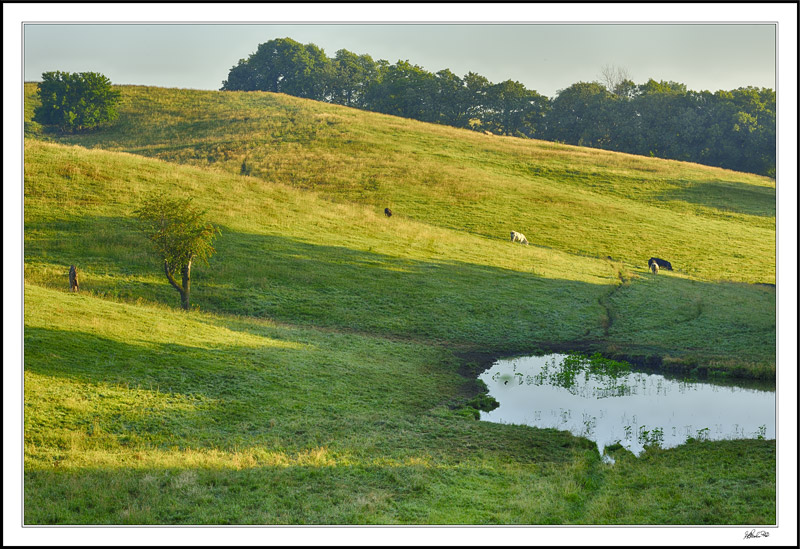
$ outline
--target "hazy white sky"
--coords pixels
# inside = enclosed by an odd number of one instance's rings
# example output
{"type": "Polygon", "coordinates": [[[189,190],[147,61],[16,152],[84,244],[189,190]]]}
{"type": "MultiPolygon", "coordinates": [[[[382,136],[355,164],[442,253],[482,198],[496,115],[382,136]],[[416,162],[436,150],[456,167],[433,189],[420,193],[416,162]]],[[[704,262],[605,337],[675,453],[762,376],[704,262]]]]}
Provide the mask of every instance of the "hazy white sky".
{"type": "Polygon", "coordinates": [[[637,84],[651,79],[679,81],[694,90],[728,90],[746,86],[775,88],[776,30],[775,23],[701,24],[535,24],[531,23],[481,24],[113,24],[30,24],[24,25],[24,79],[37,82],[44,71],[101,72],[117,84],[134,84],[218,90],[231,67],[254,52],[259,44],[275,38],[287,37],[320,46],[330,58],[341,48],[389,61],[407,60],[432,72],[448,68],[461,77],[471,70],[493,81],[518,80],[530,89],[551,97],[575,82],[597,80],[603,65],[623,66],[637,84]]]}

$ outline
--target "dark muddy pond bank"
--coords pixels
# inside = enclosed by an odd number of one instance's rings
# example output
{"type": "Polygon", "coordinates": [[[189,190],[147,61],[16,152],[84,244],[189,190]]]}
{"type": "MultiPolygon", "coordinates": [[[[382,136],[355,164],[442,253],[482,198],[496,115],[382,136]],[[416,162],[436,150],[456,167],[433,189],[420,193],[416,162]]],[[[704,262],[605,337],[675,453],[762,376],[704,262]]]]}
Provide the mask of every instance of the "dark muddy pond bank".
{"type": "Polygon", "coordinates": [[[711,440],[738,439],[775,439],[775,393],[759,387],[711,383],[707,381],[670,379],[662,375],[631,370],[628,364],[608,360],[596,355],[591,359],[580,355],[551,354],[542,356],[522,357],[498,360],[477,377],[487,385],[489,395],[498,401],[500,407],[479,413],[481,420],[563,430],[593,440],[602,456],[606,447],[620,445],[638,456],[649,444],[670,448],[685,443],[688,439],[711,440]]]}
{"type": "Polygon", "coordinates": [[[496,361],[504,357],[556,354],[583,353],[589,355],[599,352],[606,358],[629,363],[634,370],[655,374],[659,374],[671,379],[689,379],[717,384],[732,384],[756,387],[775,391],[775,371],[774,364],[755,369],[731,364],[727,365],[690,358],[678,358],[664,357],[651,351],[607,352],[602,350],[605,346],[595,341],[540,345],[531,349],[507,350],[503,352],[460,352],[455,354],[462,362],[460,373],[465,377],[472,379],[492,365],[496,361]]]}

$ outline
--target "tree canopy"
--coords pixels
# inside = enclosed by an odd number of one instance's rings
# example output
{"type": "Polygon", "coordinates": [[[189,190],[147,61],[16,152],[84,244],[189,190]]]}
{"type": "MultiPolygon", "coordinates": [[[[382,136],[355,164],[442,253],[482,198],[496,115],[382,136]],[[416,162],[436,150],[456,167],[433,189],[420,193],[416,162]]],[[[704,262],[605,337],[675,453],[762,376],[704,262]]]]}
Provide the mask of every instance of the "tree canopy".
{"type": "Polygon", "coordinates": [[[637,154],[696,162],[775,177],[776,148],[775,91],[750,87],[729,91],[690,91],[683,83],[651,80],[639,85],[630,80],[626,71],[615,67],[603,67],[599,82],[578,82],[562,90],[552,99],[528,89],[519,81],[509,80],[495,84],[473,71],[461,77],[446,69],[433,73],[406,60],[399,60],[394,64],[341,49],[331,60],[319,47],[285,38],[271,40],[258,46],[257,51],[231,68],[221,90],[272,91],[430,122],[480,130],[489,130],[496,134],[535,138],[637,154]]]}
{"type": "Polygon", "coordinates": [[[211,244],[220,230],[212,224],[204,219],[205,213],[192,205],[192,198],[173,198],[163,192],[150,195],[144,199],[140,207],[134,212],[138,219],[139,227],[155,247],[159,256],[163,261],[164,273],[169,282],[180,294],[182,308],[188,310],[190,303],[190,275],[193,262],[198,259],[208,264],[208,259],[215,251],[211,244]],[[180,283],[174,278],[180,273],[180,283]]]}
{"type": "Polygon", "coordinates": [[[112,88],[110,80],[100,73],[90,72],[73,73],[57,71],[42,73],[42,81],[37,88],[41,102],[34,111],[34,120],[42,124],[55,126],[62,131],[77,131],[96,127],[103,123],[110,122],[117,118],[116,106],[120,98],[120,92],[112,88]]]}

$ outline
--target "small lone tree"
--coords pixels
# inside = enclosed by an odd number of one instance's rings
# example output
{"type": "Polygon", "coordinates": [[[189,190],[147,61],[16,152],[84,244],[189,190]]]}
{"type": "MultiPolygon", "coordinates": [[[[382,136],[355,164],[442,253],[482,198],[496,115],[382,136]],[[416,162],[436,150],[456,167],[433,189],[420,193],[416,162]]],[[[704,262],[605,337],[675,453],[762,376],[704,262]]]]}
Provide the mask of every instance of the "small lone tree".
{"type": "Polygon", "coordinates": [[[170,198],[163,192],[146,197],[139,208],[134,212],[138,218],[140,228],[154,245],[163,262],[164,272],[168,281],[180,293],[182,309],[188,310],[190,306],[190,275],[193,262],[198,259],[208,264],[208,259],[215,251],[211,244],[216,235],[220,233],[220,229],[203,219],[206,212],[198,209],[191,204],[192,198],[170,198]],[[180,273],[180,285],[175,278],[180,273]]]}
{"type": "Polygon", "coordinates": [[[117,116],[116,106],[120,98],[120,92],[113,89],[110,80],[102,74],[92,72],[72,73],[56,71],[42,73],[42,82],[37,86],[41,104],[34,109],[34,120],[44,125],[52,125],[65,132],[94,128],[102,123],[113,121],[117,116]]]}

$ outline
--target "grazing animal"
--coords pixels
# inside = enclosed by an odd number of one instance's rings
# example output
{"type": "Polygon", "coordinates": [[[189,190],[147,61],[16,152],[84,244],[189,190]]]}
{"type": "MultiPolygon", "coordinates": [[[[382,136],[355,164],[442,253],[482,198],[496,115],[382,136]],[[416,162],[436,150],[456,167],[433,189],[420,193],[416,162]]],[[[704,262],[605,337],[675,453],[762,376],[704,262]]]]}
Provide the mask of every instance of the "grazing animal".
{"type": "Polygon", "coordinates": [[[528,245],[529,243],[525,236],[521,233],[515,231],[511,231],[510,234],[512,243],[513,242],[519,242],[523,244],[528,245]]]}
{"type": "Polygon", "coordinates": [[[69,280],[71,291],[75,292],[79,292],[79,287],[77,277],[77,270],[75,265],[71,265],[69,269],[69,280]]]}
{"type": "Polygon", "coordinates": [[[652,257],[648,260],[648,264],[652,269],[652,264],[655,263],[661,268],[669,270],[673,270],[671,263],[665,260],[656,257],[652,257]]]}
{"type": "Polygon", "coordinates": [[[491,131],[485,130],[484,129],[484,134],[487,135],[492,136],[494,135],[491,131]]]}
{"type": "Polygon", "coordinates": [[[655,261],[650,264],[650,268],[653,274],[658,274],[659,268],[658,264],[655,261]]]}
{"type": "Polygon", "coordinates": [[[384,209],[384,212],[387,217],[391,217],[392,216],[392,212],[388,207],[384,209]]]}

